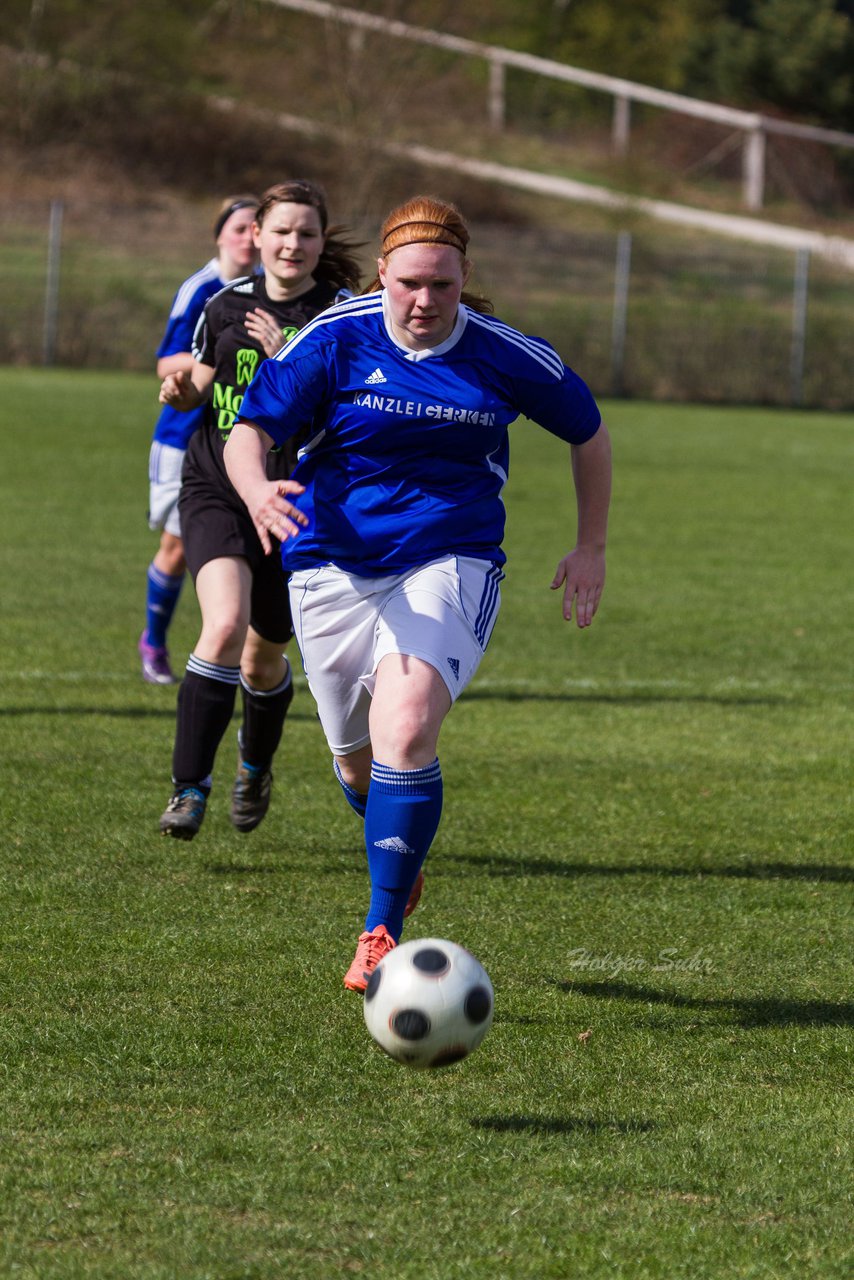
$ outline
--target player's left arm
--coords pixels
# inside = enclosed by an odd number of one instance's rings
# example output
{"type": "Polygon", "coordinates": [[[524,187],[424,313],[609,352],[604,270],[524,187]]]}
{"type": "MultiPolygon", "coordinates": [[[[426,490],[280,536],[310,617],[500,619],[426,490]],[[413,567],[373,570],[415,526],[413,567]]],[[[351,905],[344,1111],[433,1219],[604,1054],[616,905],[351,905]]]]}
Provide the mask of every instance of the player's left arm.
{"type": "Polygon", "coordinates": [[[605,582],[605,551],[611,488],[611,447],[609,434],[604,423],[600,423],[597,432],[584,443],[571,445],[571,461],[577,505],[577,538],[575,548],[560,560],[551,585],[553,591],[563,586],[563,616],[569,622],[572,618],[574,601],[576,624],[580,629],[589,626],[598,608],[605,582]]]}

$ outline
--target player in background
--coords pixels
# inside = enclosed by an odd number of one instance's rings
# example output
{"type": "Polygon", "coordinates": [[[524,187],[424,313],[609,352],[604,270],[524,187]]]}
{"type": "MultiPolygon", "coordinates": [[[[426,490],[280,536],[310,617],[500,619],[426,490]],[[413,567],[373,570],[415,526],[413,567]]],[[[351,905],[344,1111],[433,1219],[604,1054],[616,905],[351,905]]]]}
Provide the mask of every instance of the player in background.
{"type": "MultiPolygon", "coordinates": [[[[149,526],[161,530],[159,548],[147,570],[146,624],[138,643],[144,681],[155,684],[171,684],[176,682],[170,664],[167,643],[168,630],[183,584],[186,568],[178,510],[182,463],[188,442],[202,420],[203,407],[182,413],[165,403],[156,424],[149,459],[149,526]]],[[[221,204],[213,230],[218,254],[182,283],[175,296],[163,339],[157,351],[157,374],[161,381],[175,372],[187,373],[193,368],[192,337],[206,301],[228,282],[247,275],[258,257],[252,234],[252,222],[259,203],[255,195],[228,196],[221,204]]]]}
{"type": "MultiPolygon", "coordinates": [[[[270,188],[263,196],[252,228],[263,271],[221,289],[206,305],[194,337],[195,363],[191,375],[180,371],[164,379],[160,400],[180,410],[190,410],[211,398],[206,420],[190,441],[185,460],[179,506],[187,563],[194,579],[203,626],[179,690],[173,761],[173,794],[159,823],[163,835],[192,839],[202,825],[217,750],[232,717],[237,687],[242,690],[243,718],[239,736],[238,772],[232,793],[231,821],[242,832],[251,831],[262,821],[270,802],[272,763],[293,694],[290,666],[283,651],[293,633],[286,581],[278,556],[267,555],[244,505],[232,487],[224,467],[223,451],[245,392],[258,366],[342,294],[350,297],[359,280],[358,262],[337,228],[329,229],[325,195],[311,182],[292,180],[270,188]]],[[[294,439],[269,454],[265,475],[276,487],[286,481],[296,460],[294,439]]]]}
{"type": "Polygon", "coordinates": [[[611,470],[609,437],[589,389],[544,340],[522,334],[491,315],[489,304],[462,292],[470,274],[467,227],[455,206],[419,196],[395,209],[383,224],[376,291],[342,303],[310,324],[260,370],[244,400],[225,452],[226,466],[266,549],[279,538],[290,587],[294,626],[309,683],[347,802],[364,817],[371,903],[344,986],[362,992],[379,959],[395,946],[422,879],[421,868],[439,824],[444,788],[436,747],[444,718],[479,666],[498,613],[505,514],[501,494],[509,466],[509,425],[521,413],[568,443],[577,504],[576,545],[559,562],[550,586],[563,592],[563,617],[583,628],[592,622],[603,588],[611,470]],[[290,484],[271,484],[264,473],[264,455],[302,431],[311,431],[290,484]]]}

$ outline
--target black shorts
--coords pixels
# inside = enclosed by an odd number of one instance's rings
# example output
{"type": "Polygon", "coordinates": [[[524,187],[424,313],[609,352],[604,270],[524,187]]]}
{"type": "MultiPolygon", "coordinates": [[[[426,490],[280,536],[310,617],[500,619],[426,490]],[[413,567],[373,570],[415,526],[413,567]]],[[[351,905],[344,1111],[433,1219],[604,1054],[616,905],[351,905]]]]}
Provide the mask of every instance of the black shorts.
{"type": "Polygon", "coordinates": [[[212,560],[223,557],[241,557],[248,561],[252,574],[250,624],[261,637],[272,644],[286,644],[293,634],[286,575],[282,567],[278,546],[274,540],[273,553],[266,555],[247,511],[235,496],[233,501],[208,484],[188,482],[185,475],[178,504],[185,555],[194,582],[202,566],[212,560]]]}

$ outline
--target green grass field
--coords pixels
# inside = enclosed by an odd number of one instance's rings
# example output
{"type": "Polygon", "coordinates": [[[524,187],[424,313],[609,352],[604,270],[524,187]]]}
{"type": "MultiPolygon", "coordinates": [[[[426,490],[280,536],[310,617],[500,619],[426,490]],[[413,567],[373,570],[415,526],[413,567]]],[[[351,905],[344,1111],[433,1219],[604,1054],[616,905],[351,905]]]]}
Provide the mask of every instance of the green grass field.
{"type": "MultiPolygon", "coordinates": [[[[849,417],[622,403],[605,406],[615,445],[615,490],[608,587],[596,625],[584,634],[563,624],[548,581],[575,528],[563,445],[527,424],[515,426],[503,616],[478,678],[450,717],[440,746],[447,800],[422,903],[405,936],[445,935],[472,948],[496,985],[495,1026],[472,1059],[434,1075],[410,1072],[385,1058],[366,1036],[359,999],[341,987],[367,903],[360,825],[338,794],[309,695],[301,684],[278,762],[273,810],[258,832],[240,837],[226,820],[235,741],[224,744],[205,830],[191,846],[160,839],[156,823],[168,795],[175,691],[143,686],[136,665],[146,566],[156,544],[145,523],[148,447],[157,391],[150,377],[4,369],[3,588],[0,616],[0,755],[3,775],[0,1276],[140,1280],[325,1280],[353,1273],[404,1280],[603,1278],[849,1277],[851,1093],[851,485],[854,427],[849,417]]],[[[188,589],[172,635],[179,665],[196,639],[197,608],[188,589]]]]}

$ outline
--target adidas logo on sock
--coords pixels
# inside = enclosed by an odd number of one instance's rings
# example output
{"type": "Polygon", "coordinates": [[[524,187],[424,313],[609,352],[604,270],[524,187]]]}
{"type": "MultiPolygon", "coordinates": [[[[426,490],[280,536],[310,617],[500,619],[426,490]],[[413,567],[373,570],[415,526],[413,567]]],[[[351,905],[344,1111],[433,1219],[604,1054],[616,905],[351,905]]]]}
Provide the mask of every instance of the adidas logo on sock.
{"type": "Polygon", "coordinates": [[[387,379],[378,366],[369,377],[365,378],[365,385],[386,383],[387,379]]]}
{"type": "Polygon", "coordinates": [[[415,851],[411,848],[398,836],[395,836],[374,842],[375,847],[398,853],[409,855],[413,855],[415,851]]]}

